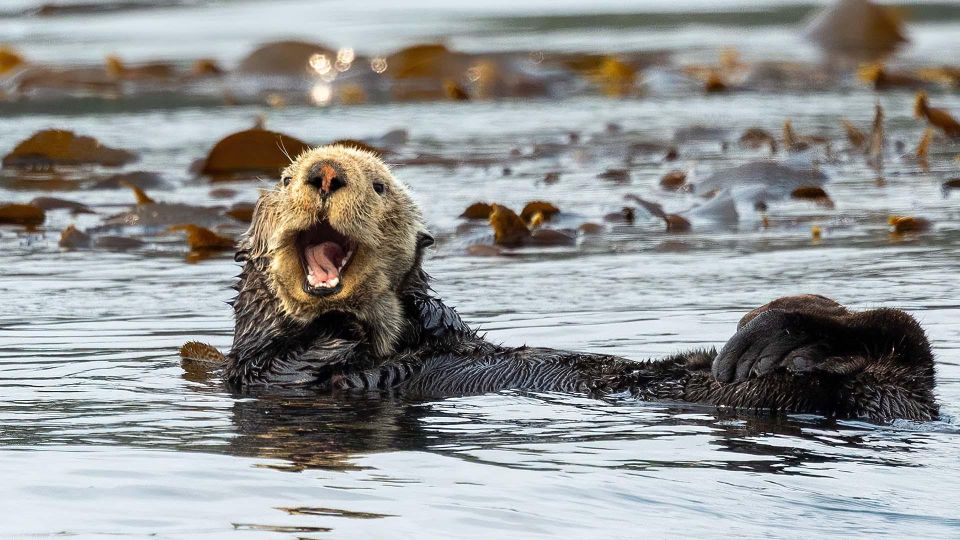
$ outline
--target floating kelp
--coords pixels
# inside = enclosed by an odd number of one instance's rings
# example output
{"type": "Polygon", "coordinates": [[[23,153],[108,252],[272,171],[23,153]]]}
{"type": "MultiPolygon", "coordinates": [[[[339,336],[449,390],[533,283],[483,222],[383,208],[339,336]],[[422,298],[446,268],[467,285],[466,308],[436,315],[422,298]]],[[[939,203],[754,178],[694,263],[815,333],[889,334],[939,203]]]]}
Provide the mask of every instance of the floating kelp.
{"type": "Polygon", "coordinates": [[[2,75],[26,64],[24,58],[14,50],[5,46],[0,46],[0,75],[2,75]]]}
{"type": "Polygon", "coordinates": [[[125,64],[117,55],[110,55],[105,60],[105,69],[108,76],[112,79],[134,81],[145,81],[168,80],[176,77],[176,70],[173,64],[165,62],[153,62],[132,66],[125,64]]]}
{"type": "Polygon", "coordinates": [[[848,120],[844,118],[841,120],[841,124],[844,130],[846,136],[852,147],[856,149],[863,149],[867,142],[867,135],[848,120]]]}
{"type": "Polygon", "coordinates": [[[499,245],[511,247],[519,246],[523,244],[527,241],[531,234],[527,226],[524,222],[515,212],[508,208],[494,203],[489,217],[489,221],[494,232],[494,242],[499,245]]]}
{"type": "Polygon", "coordinates": [[[587,83],[575,86],[595,93],[615,97],[637,94],[640,67],[650,61],[650,56],[642,53],[627,53],[612,55],[573,53],[544,54],[540,51],[531,51],[468,53],[451,50],[446,45],[437,43],[423,43],[404,48],[385,57],[372,59],[370,65],[372,70],[391,82],[390,96],[396,100],[457,100],[547,96],[560,91],[569,92],[573,81],[587,83]]]}
{"type": "Polygon", "coordinates": [[[685,171],[679,170],[672,170],[661,177],[659,184],[662,189],[673,191],[679,191],[686,188],[687,175],[685,171]]]}
{"type": "Polygon", "coordinates": [[[32,168],[48,168],[57,166],[100,165],[110,167],[119,167],[135,161],[138,157],[131,152],[105,146],[92,137],[76,135],[73,131],[49,129],[40,131],[18,144],[2,161],[3,167],[32,168]]]}
{"type": "Polygon", "coordinates": [[[190,75],[194,77],[218,77],[226,73],[214,59],[202,58],[194,61],[190,70],[190,75]]]}
{"type": "Polygon", "coordinates": [[[83,231],[79,230],[75,225],[71,224],[62,231],[58,243],[61,248],[68,249],[89,249],[93,248],[114,251],[124,251],[141,248],[145,245],[144,241],[139,239],[130,237],[106,235],[102,236],[92,236],[83,231]]]}
{"type": "Polygon", "coordinates": [[[22,191],[74,191],[82,189],[84,186],[83,182],[75,178],[63,176],[55,172],[46,171],[34,172],[18,171],[11,175],[4,175],[0,176],[0,183],[6,189],[22,191]]]}
{"type": "Polygon", "coordinates": [[[449,99],[455,101],[470,101],[470,96],[464,88],[459,84],[452,80],[444,80],[443,85],[444,95],[449,99]]]}
{"type": "MultiPolygon", "coordinates": [[[[553,229],[539,228],[531,229],[524,220],[512,210],[502,205],[493,204],[489,220],[494,233],[494,244],[507,247],[534,246],[546,247],[551,246],[563,246],[575,244],[575,238],[565,232],[553,229]]],[[[539,215],[542,221],[542,213],[536,212],[530,220],[536,222],[539,215]]]]}
{"type": "Polygon", "coordinates": [[[460,76],[466,58],[449,50],[445,45],[437,43],[428,43],[409,46],[393,53],[386,57],[387,74],[394,79],[441,79],[460,76]]]}
{"type": "Polygon", "coordinates": [[[578,227],[578,231],[586,235],[592,235],[601,234],[604,230],[603,225],[597,223],[589,222],[584,222],[578,227]]]}
{"type": "Polygon", "coordinates": [[[74,191],[90,189],[115,189],[120,188],[129,189],[128,185],[134,185],[139,188],[162,189],[168,189],[172,187],[157,174],[140,171],[108,175],[85,168],[28,170],[15,168],[9,168],[0,173],[0,186],[7,189],[23,191],[74,191]]]}
{"type": "Polygon", "coordinates": [[[0,224],[11,224],[29,226],[35,226],[43,224],[45,220],[45,213],[43,209],[32,204],[0,204],[0,224]]]}
{"type": "Polygon", "coordinates": [[[520,214],[521,219],[528,224],[532,226],[534,219],[539,215],[538,222],[549,221],[560,212],[559,208],[553,204],[545,201],[531,201],[525,205],[520,214]]]}
{"type": "Polygon", "coordinates": [[[597,175],[597,178],[616,183],[630,183],[630,174],[627,169],[611,168],[597,175]]]}
{"type": "Polygon", "coordinates": [[[960,87],[960,67],[954,66],[939,66],[935,67],[921,67],[916,70],[916,76],[921,79],[929,82],[955,88],[960,87]]]}
{"type": "Polygon", "coordinates": [[[888,222],[893,232],[899,234],[914,232],[922,232],[930,229],[932,223],[926,218],[910,216],[902,216],[894,215],[889,217],[888,222]]]}
{"type": "Polygon", "coordinates": [[[607,57],[597,70],[591,74],[591,78],[598,86],[603,94],[610,97],[621,97],[633,94],[639,80],[639,74],[636,67],[617,57],[607,57]]]}
{"type": "Polygon", "coordinates": [[[662,219],[666,226],[667,232],[687,232],[692,228],[691,223],[681,215],[672,213],[667,213],[659,203],[648,201],[632,194],[628,194],[626,198],[638,204],[652,216],[662,219]]]}
{"type": "Polygon", "coordinates": [[[825,91],[843,84],[843,80],[835,70],[826,69],[821,63],[809,64],[797,62],[773,61],[760,61],[750,64],[740,86],[756,91],[765,91],[769,92],[786,91],[800,92],[825,91]]]}
{"type": "Polygon", "coordinates": [[[875,107],[875,113],[867,148],[867,164],[873,168],[879,173],[883,170],[885,155],[885,129],[884,120],[885,116],[882,106],[878,103],[875,107]]]}
{"type": "Polygon", "coordinates": [[[579,58],[568,57],[565,62],[567,66],[583,74],[598,87],[603,95],[614,97],[628,96],[634,93],[639,79],[638,67],[617,56],[605,55],[585,55],[579,58]]]}
{"type": "Polygon", "coordinates": [[[926,92],[921,91],[916,94],[914,109],[915,116],[919,118],[924,118],[932,125],[940,129],[943,133],[949,137],[960,137],[960,123],[955,119],[944,109],[930,107],[926,92]]]}
{"type": "Polygon", "coordinates": [[[241,60],[237,68],[238,73],[260,75],[305,77],[318,74],[318,69],[323,65],[332,65],[336,58],[336,51],[320,44],[293,40],[286,40],[268,43],[261,45],[241,60]]]}
{"type": "Polygon", "coordinates": [[[160,174],[154,172],[144,171],[133,171],[124,173],[118,173],[99,179],[92,183],[89,187],[93,189],[112,189],[127,188],[130,186],[135,186],[142,189],[166,189],[170,187],[160,174]]]}
{"type": "MultiPolygon", "coordinates": [[[[102,99],[116,99],[123,94],[123,82],[110,77],[103,67],[55,67],[27,64],[9,80],[11,93],[19,99],[30,100],[30,99],[47,100],[52,98],[77,97],[98,97],[102,99]]],[[[149,90],[156,91],[155,87],[149,90]]]]}
{"type": "Polygon", "coordinates": [[[94,237],[94,248],[113,251],[124,251],[141,248],[147,243],[140,239],[122,236],[105,235],[94,237]]]}
{"type": "Polygon", "coordinates": [[[130,188],[134,195],[137,206],[144,205],[151,205],[156,203],[156,201],[146,194],[145,191],[138,186],[124,182],[119,183],[124,187],[130,188]]]}
{"type": "Polygon", "coordinates": [[[229,135],[214,145],[208,154],[200,170],[201,174],[210,176],[212,180],[228,180],[245,175],[254,176],[264,174],[273,177],[278,176],[281,169],[290,164],[291,158],[310,148],[308,144],[298,139],[281,133],[258,128],[254,128],[229,135]]]}
{"type": "Polygon", "coordinates": [[[568,246],[575,245],[577,239],[563,231],[552,229],[538,228],[532,231],[527,243],[528,245],[542,247],[568,246]]]}
{"type": "Polygon", "coordinates": [[[226,215],[240,222],[247,223],[251,223],[255,207],[254,203],[246,203],[241,202],[233,204],[229,209],[225,210],[225,216],[226,215]]]}
{"type": "Polygon", "coordinates": [[[829,138],[818,136],[802,136],[796,133],[793,127],[791,119],[784,120],[782,131],[782,138],[784,146],[788,150],[797,152],[807,150],[813,146],[822,145],[826,145],[830,142],[829,138]]]}
{"type": "Polygon", "coordinates": [[[60,237],[58,244],[61,247],[67,249],[78,249],[89,248],[92,244],[91,236],[78,229],[75,225],[71,224],[62,231],[60,237]]]}
{"type": "Polygon", "coordinates": [[[844,61],[871,61],[888,56],[908,41],[903,25],[898,14],[889,7],[876,5],[867,0],[838,0],[835,4],[818,13],[805,30],[806,37],[818,45],[829,58],[844,61]]]}
{"type": "Polygon", "coordinates": [[[740,62],[738,53],[733,50],[723,50],[721,54],[719,65],[689,65],[684,67],[683,73],[688,76],[699,81],[704,92],[709,94],[727,92],[738,82],[743,81],[746,65],[740,62]]]}
{"type": "Polygon", "coordinates": [[[450,51],[444,44],[428,43],[410,46],[395,52],[383,59],[383,74],[396,82],[392,89],[392,96],[400,101],[445,99],[464,100],[470,98],[458,82],[469,68],[470,56],[450,51]]]}
{"type": "Polygon", "coordinates": [[[827,208],[834,208],[834,204],[832,200],[823,188],[818,186],[802,186],[794,189],[790,194],[791,198],[799,200],[805,200],[813,202],[820,206],[827,208]]]}
{"type": "Polygon", "coordinates": [[[667,232],[688,232],[692,227],[691,223],[685,218],[677,214],[667,214],[665,218],[666,228],[667,232]]]}
{"type": "MultiPolygon", "coordinates": [[[[8,98],[56,105],[61,99],[121,103],[127,107],[153,107],[159,101],[165,104],[215,100],[230,104],[308,105],[330,106],[415,100],[467,100],[541,96],[553,98],[581,95],[634,96],[647,91],[663,95],[722,91],[731,89],[798,90],[845,88],[849,81],[840,71],[826,68],[820,62],[740,60],[735,50],[723,50],[717,65],[676,65],[669,51],[545,52],[539,48],[506,50],[502,49],[459,51],[444,43],[419,43],[383,56],[365,56],[349,47],[335,49],[323,44],[293,39],[265,43],[250,52],[232,71],[207,58],[167,58],[138,64],[111,55],[102,65],[76,66],[26,64],[17,52],[8,50],[2,65],[12,66],[4,77],[0,102],[8,98]],[[644,72],[651,67],[656,73],[652,84],[644,72]],[[679,72],[695,78],[676,77],[679,72]]],[[[913,66],[895,70],[873,63],[869,81],[877,87],[904,86],[901,79],[947,85],[960,81],[960,71],[951,66],[913,66]]],[[[826,30],[825,48],[843,50],[851,36],[874,24],[872,17],[853,15],[850,21],[835,26],[843,31],[826,30]]]]}
{"type": "Polygon", "coordinates": [[[73,214],[91,214],[96,213],[86,205],[78,202],[52,197],[36,197],[30,201],[30,205],[40,208],[46,211],[64,209],[68,210],[73,214]]]}
{"type": "Polygon", "coordinates": [[[635,222],[636,216],[635,210],[630,207],[624,207],[619,210],[620,211],[607,213],[603,217],[603,221],[610,223],[621,223],[631,225],[635,222]]]}
{"type": "MultiPolygon", "coordinates": [[[[216,100],[231,104],[265,104],[275,107],[312,104],[318,106],[348,105],[397,101],[498,99],[516,97],[563,97],[574,95],[636,96],[645,91],[643,70],[650,67],[688,74],[697,82],[691,86],[689,77],[661,78],[655,91],[673,95],[684,92],[721,92],[733,89],[809,91],[843,87],[847,81],[836,71],[817,63],[770,61],[741,62],[734,51],[724,50],[717,65],[674,66],[667,52],[550,53],[539,50],[456,51],[441,43],[418,43],[385,56],[365,57],[349,48],[333,49],[322,44],[295,40],[285,40],[262,44],[241,61],[235,70],[229,72],[207,57],[187,61],[162,60],[133,64],[111,55],[102,66],[72,66],[26,64],[15,51],[0,52],[0,70],[7,67],[0,103],[5,97],[51,103],[66,99],[125,101],[132,107],[147,106],[157,100],[216,100]]],[[[880,64],[872,64],[863,75],[878,88],[933,84],[958,84],[960,71],[952,66],[916,68],[894,72],[880,64]]],[[[842,41],[836,34],[830,39],[842,41]]]]}
{"type": "Polygon", "coordinates": [[[862,66],[858,71],[858,76],[866,82],[872,85],[875,90],[905,89],[916,89],[928,86],[928,82],[921,78],[905,72],[890,71],[881,63],[873,63],[862,66]]]}
{"type": "Polygon", "coordinates": [[[769,132],[761,128],[754,127],[746,130],[738,139],[739,144],[743,147],[753,149],[758,149],[767,146],[772,152],[776,152],[777,148],[777,142],[774,136],[769,132]]]}
{"type": "Polygon", "coordinates": [[[717,71],[714,71],[709,74],[704,83],[704,91],[707,93],[719,93],[726,92],[731,89],[724,80],[723,76],[717,71]]]}
{"type": "Polygon", "coordinates": [[[460,217],[472,220],[488,220],[494,208],[489,204],[482,202],[478,202],[470,205],[464,210],[460,217]]]}
{"type": "Polygon", "coordinates": [[[236,244],[233,239],[225,237],[214,232],[209,229],[193,224],[179,224],[167,228],[171,232],[185,232],[188,246],[193,250],[213,250],[213,251],[234,249],[236,244]]]}
{"type": "Polygon", "coordinates": [[[929,169],[929,150],[933,137],[934,131],[930,128],[925,129],[915,150],[915,158],[924,170],[929,169]]]}

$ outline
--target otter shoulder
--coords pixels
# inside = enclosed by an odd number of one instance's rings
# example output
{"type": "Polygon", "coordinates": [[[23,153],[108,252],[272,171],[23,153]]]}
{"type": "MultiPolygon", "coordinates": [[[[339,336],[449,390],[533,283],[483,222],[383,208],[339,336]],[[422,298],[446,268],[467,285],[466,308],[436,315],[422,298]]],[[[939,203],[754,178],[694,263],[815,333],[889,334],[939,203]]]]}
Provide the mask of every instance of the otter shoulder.
{"type": "Polygon", "coordinates": [[[410,301],[414,315],[417,319],[417,324],[425,335],[433,337],[446,337],[458,335],[474,335],[473,331],[464,323],[455,309],[445,304],[440,298],[427,294],[419,294],[411,296],[410,301]]]}

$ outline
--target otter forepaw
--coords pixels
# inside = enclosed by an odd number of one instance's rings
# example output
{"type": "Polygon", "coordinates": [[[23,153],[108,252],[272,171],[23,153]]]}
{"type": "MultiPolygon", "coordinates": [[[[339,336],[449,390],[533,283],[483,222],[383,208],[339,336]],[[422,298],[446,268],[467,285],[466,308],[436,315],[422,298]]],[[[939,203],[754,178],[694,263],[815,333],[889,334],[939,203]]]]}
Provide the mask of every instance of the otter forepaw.
{"type": "Polygon", "coordinates": [[[929,343],[923,330],[914,318],[901,310],[881,308],[862,312],[852,312],[828,299],[812,296],[799,296],[779,299],[753,311],[742,320],[737,332],[724,346],[712,364],[712,374],[721,383],[739,382],[782,370],[797,373],[817,372],[834,375],[851,375],[871,366],[905,367],[926,370],[932,366],[933,359],[929,343]]]}
{"type": "Polygon", "coordinates": [[[820,317],[775,309],[771,309],[759,314],[742,327],[724,346],[713,362],[712,371],[715,378],[724,383],[745,381],[750,378],[763,376],[779,370],[801,373],[818,370],[839,373],[855,368],[856,359],[838,356],[836,349],[832,346],[830,338],[834,331],[842,331],[834,322],[820,317]]]}

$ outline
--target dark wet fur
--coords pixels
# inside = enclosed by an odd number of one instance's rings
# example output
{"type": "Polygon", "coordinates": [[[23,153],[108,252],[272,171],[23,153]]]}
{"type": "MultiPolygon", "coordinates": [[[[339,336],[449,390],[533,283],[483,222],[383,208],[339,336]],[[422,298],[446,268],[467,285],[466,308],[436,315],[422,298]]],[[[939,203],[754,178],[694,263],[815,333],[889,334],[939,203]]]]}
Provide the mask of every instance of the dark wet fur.
{"type": "Polygon", "coordinates": [[[807,413],[885,421],[897,418],[929,421],[939,415],[935,399],[933,358],[928,340],[919,324],[903,311],[887,309],[851,312],[827,298],[812,296],[789,297],[772,302],[748,314],[720,353],[700,349],[654,361],[639,362],[613,356],[528,347],[506,347],[491,343],[464,324],[456,312],[433,295],[418,258],[402,289],[407,326],[397,353],[387,358],[375,358],[366,346],[364,325],[342,313],[326,313],[307,325],[284,316],[264,277],[265,260],[247,260],[241,251],[237,259],[246,261],[237,286],[235,336],[225,372],[228,383],[238,390],[274,385],[315,385],[318,391],[347,392],[390,391],[417,398],[436,398],[508,390],[580,392],[599,397],[628,392],[642,400],[705,403],[741,410],[807,413]]]}

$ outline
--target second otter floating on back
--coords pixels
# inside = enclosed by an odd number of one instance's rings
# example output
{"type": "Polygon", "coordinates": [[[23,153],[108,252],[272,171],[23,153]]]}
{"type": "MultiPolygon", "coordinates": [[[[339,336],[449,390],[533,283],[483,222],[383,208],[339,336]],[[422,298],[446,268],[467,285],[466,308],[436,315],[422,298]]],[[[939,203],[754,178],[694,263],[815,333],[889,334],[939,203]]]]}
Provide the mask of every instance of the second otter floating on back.
{"type": "Polygon", "coordinates": [[[878,421],[900,418],[924,420],[936,417],[933,358],[926,335],[916,321],[904,312],[887,308],[855,313],[826,298],[812,295],[782,298],[748,313],[721,352],[698,350],[655,361],[637,362],[614,356],[525,347],[505,347],[487,342],[462,322],[458,314],[433,294],[422,266],[424,250],[433,242],[408,191],[376,156],[361,150],[333,146],[316,148],[295,158],[276,187],[260,196],[249,232],[236,256],[244,265],[236,286],[234,339],[224,374],[234,388],[280,385],[315,385],[318,391],[387,389],[429,398],[511,389],[584,392],[599,396],[628,391],[642,399],[685,401],[741,408],[867,418],[878,421]]]}

